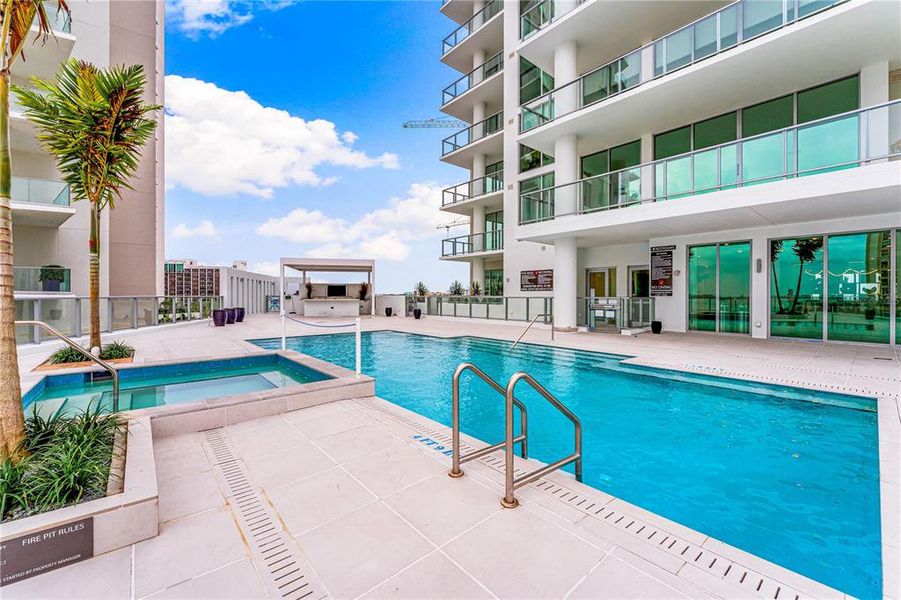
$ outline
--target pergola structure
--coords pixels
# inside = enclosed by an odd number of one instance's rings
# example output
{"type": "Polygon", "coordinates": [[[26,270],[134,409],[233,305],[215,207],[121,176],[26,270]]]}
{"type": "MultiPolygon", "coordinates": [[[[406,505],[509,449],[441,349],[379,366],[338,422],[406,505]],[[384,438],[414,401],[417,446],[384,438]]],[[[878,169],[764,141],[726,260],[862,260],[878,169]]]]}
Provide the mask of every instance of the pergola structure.
{"type": "Polygon", "coordinates": [[[371,314],[375,315],[375,290],[374,286],[375,276],[375,260],[369,259],[332,259],[310,258],[281,258],[279,272],[280,294],[279,306],[282,317],[286,314],[284,305],[285,287],[285,269],[290,268],[301,272],[303,276],[301,281],[306,282],[307,273],[313,272],[328,273],[343,272],[366,273],[371,299],[371,314]]]}

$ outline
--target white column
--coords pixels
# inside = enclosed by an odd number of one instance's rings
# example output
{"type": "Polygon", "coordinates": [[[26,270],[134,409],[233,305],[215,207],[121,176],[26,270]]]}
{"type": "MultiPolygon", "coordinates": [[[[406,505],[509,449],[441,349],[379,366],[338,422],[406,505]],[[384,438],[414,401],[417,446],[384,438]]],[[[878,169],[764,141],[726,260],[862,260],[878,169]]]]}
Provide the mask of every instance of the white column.
{"type": "Polygon", "coordinates": [[[484,285],[484,274],[485,270],[484,265],[484,258],[476,258],[471,261],[470,276],[470,283],[474,282],[478,282],[483,294],[485,294],[484,285]]]}
{"type": "Polygon", "coordinates": [[[576,310],[577,296],[577,250],[575,238],[562,238],[556,240],[554,244],[554,261],[553,306],[555,329],[565,331],[573,331],[576,327],[577,314],[576,310]]]}
{"type": "Polygon", "coordinates": [[[280,263],[279,278],[279,287],[280,295],[279,297],[280,317],[282,321],[282,333],[281,346],[282,350],[286,350],[286,325],[287,327],[285,304],[285,268],[283,263],[280,263]]]}
{"type": "Polygon", "coordinates": [[[472,210],[471,221],[471,234],[473,234],[473,251],[480,251],[484,249],[484,235],[476,235],[479,234],[483,234],[485,230],[485,206],[474,206],[472,210]]]}
{"type": "MultiPolygon", "coordinates": [[[[654,199],[655,190],[655,177],[653,164],[641,167],[641,190],[640,197],[642,201],[654,199]]],[[[640,142],[641,146],[641,164],[646,165],[653,161],[653,134],[649,133],[641,134],[640,142]]]]}
{"type": "MultiPolygon", "coordinates": [[[[883,157],[889,153],[889,108],[869,110],[860,121],[862,149],[863,158],[883,157]]],[[[887,60],[864,67],[859,74],[860,91],[860,107],[864,108],[885,103],[889,101],[889,66],[887,60]]]]}
{"type": "MultiPolygon", "coordinates": [[[[578,76],[577,45],[574,41],[566,41],[561,43],[556,47],[554,57],[554,78],[555,84],[558,88],[576,80],[578,76]]],[[[569,86],[555,94],[555,115],[559,116],[570,113],[576,109],[578,100],[579,86],[574,84],[569,86]]]]}
{"type": "MultiPolygon", "coordinates": [[[[559,186],[577,181],[579,173],[578,140],[574,134],[566,134],[556,139],[554,148],[555,166],[555,185],[559,186]]],[[[555,215],[563,215],[572,214],[577,211],[577,186],[568,186],[556,189],[555,198],[555,215]]]]}
{"type": "MultiPolygon", "coordinates": [[[[486,160],[485,155],[481,153],[478,153],[473,155],[472,161],[471,180],[478,180],[485,175],[485,166],[486,160]]],[[[484,181],[482,180],[472,184],[469,192],[473,198],[484,193],[484,181]]]]}
{"type": "Polygon", "coordinates": [[[473,56],[472,67],[473,71],[472,78],[470,82],[470,87],[473,87],[482,81],[482,73],[474,71],[486,61],[486,52],[482,49],[474,50],[473,56]]]}
{"type": "MultiPolygon", "coordinates": [[[[474,125],[484,120],[486,116],[486,106],[485,102],[475,102],[473,106],[472,117],[472,124],[474,125]]],[[[484,134],[484,125],[481,125],[474,128],[471,133],[471,139],[474,140],[480,139],[484,134]]]]}

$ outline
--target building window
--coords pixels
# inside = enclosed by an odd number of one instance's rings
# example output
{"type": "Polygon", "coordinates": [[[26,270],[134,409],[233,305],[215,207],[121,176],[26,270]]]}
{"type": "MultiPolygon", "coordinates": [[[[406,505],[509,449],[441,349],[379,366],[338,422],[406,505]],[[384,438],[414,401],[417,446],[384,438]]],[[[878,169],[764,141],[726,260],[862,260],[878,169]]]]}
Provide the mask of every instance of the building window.
{"type": "Polygon", "coordinates": [[[554,173],[547,173],[542,175],[524,179],[519,182],[520,192],[520,222],[522,223],[546,219],[554,216],[554,200],[553,195],[554,173]]]}
{"type": "Polygon", "coordinates": [[[504,291],[503,278],[503,269],[491,269],[485,270],[484,285],[484,293],[488,296],[503,296],[504,291]]]}
{"type": "Polygon", "coordinates": [[[520,58],[520,105],[524,104],[550,91],[554,88],[554,78],[524,58],[520,58]]]}
{"type": "Polygon", "coordinates": [[[821,339],[823,335],[823,316],[822,312],[823,298],[824,240],[823,236],[774,240],[770,241],[770,334],[774,336],[813,339],[821,339]]]}
{"type": "Polygon", "coordinates": [[[829,236],[827,240],[827,272],[828,276],[827,321],[827,339],[834,340],[879,343],[887,343],[890,339],[891,231],[873,231],[862,233],[829,236]]]}
{"type": "Polygon", "coordinates": [[[497,211],[485,214],[485,250],[493,250],[503,248],[503,211],[497,211]]]}
{"type": "Polygon", "coordinates": [[[554,157],[533,149],[519,143],[520,165],[520,173],[544,166],[549,165],[554,163],[554,157]]]}
{"type": "Polygon", "coordinates": [[[688,274],[689,330],[747,334],[750,330],[751,246],[750,242],[745,241],[689,247],[688,274]]]}

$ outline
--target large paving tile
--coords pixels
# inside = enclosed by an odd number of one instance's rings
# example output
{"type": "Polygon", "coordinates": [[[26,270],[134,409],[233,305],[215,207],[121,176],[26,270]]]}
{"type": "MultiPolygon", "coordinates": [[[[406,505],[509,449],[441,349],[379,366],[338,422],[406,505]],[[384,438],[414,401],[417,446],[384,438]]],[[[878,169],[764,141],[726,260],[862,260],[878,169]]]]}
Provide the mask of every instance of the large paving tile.
{"type": "Polygon", "coordinates": [[[268,497],[290,533],[296,535],[374,502],[377,498],[339,467],[335,467],[309,477],[266,490],[268,497]]]}
{"type": "Polygon", "coordinates": [[[221,493],[218,483],[210,470],[198,473],[181,475],[166,478],[158,481],[159,495],[159,521],[163,522],[225,505],[225,500],[221,493]]]}
{"type": "Polygon", "coordinates": [[[168,588],[148,597],[157,600],[196,600],[207,599],[211,600],[228,599],[241,600],[255,598],[267,598],[266,592],[250,560],[245,559],[168,588]]]}
{"type": "MultiPolygon", "coordinates": [[[[267,455],[283,451],[305,441],[304,436],[289,424],[279,419],[267,419],[267,425],[253,429],[234,430],[231,426],[227,427],[226,431],[236,453],[244,459],[267,455]]],[[[246,422],[253,423],[254,419],[246,422]]]]}
{"type": "Polygon", "coordinates": [[[502,510],[499,501],[500,496],[467,476],[457,479],[450,478],[444,471],[387,497],[384,501],[394,509],[437,545],[441,545],[495,512],[502,510]]]}
{"type": "Polygon", "coordinates": [[[477,599],[493,597],[486,590],[445,556],[437,551],[385,581],[362,597],[368,600],[384,599],[429,600],[477,599]]]}
{"type": "Polygon", "coordinates": [[[402,569],[432,551],[434,547],[425,540],[386,506],[379,502],[332,521],[299,537],[300,542],[311,564],[332,596],[338,598],[351,598],[359,595],[397,573],[402,569]]]}
{"type": "Polygon", "coordinates": [[[221,508],[161,524],[159,536],[135,545],[134,591],[136,597],[142,597],[185,581],[248,556],[232,516],[227,509],[221,508]]]}
{"type": "Polygon", "coordinates": [[[332,414],[328,414],[311,419],[298,419],[293,421],[293,426],[302,432],[311,439],[318,439],[367,425],[369,421],[359,416],[345,410],[336,411],[332,414]]]}
{"type": "Polygon", "coordinates": [[[310,442],[306,440],[299,440],[297,444],[277,452],[245,459],[245,463],[254,481],[263,488],[270,489],[333,467],[335,463],[324,453],[310,442]]]}
{"type": "Polygon", "coordinates": [[[591,600],[603,597],[608,598],[644,600],[656,600],[664,598],[686,598],[690,597],[665,584],[660,580],[613,556],[608,556],[600,564],[584,581],[579,584],[567,598],[583,600],[591,600]]]}
{"type": "Polygon", "coordinates": [[[330,456],[335,462],[343,463],[368,454],[394,446],[403,445],[401,441],[371,425],[367,425],[316,440],[316,444],[330,456]]]}
{"type": "Polygon", "coordinates": [[[113,599],[129,598],[131,593],[131,546],[108,553],[1,588],[3,600],[31,600],[57,598],[113,599]]]}
{"type": "Polygon", "coordinates": [[[443,465],[420,450],[412,446],[403,444],[392,444],[389,448],[345,463],[345,468],[378,496],[383,497],[400,489],[446,469],[443,465]]]}
{"type": "Polygon", "coordinates": [[[560,598],[583,577],[604,556],[604,552],[525,509],[504,509],[442,547],[452,558],[496,595],[502,598],[560,598]]]}

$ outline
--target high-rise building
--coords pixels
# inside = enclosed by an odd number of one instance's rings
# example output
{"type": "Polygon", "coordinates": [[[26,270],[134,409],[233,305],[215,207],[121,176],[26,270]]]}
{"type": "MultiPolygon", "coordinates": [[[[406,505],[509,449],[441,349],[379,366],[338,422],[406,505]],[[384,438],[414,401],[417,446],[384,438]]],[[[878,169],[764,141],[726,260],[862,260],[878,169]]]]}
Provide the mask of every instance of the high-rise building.
{"type": "Polygon", "coordinates": [[[894,0],[684,1],[607,2],[600,0],[483,1],[445,0],[439,10],[458,25],[444,40],[441,61],[464,74],[443,91],[442,111],[473,124],[444,140],[440,159],[468,170],[468,180],[444,191],[442,210],[471,217],[470,233],[442,241],[442,259],[469,262],[472,277],[488,295],[551,296],[557,328],[619,329],[644,327],[658,320],[664,330],[887,344],[901,341],[901,3],[894,0]]]}
{"type": "MultiPolygon", "coordinates": [[[[10,122],[12,150],[12,205],[15,287],[16,298],[59,298],[88,296],[89,202],[74,201],[59,174],[54,158],[42,150],[36,140],[37,129],[25,118],[13,95],[10,122]]],[[[100,0],[68,0],[72,19],[67,19],[52,2],[46,4],[54,34],[44,43],[27,41],[24,60],[18,60],[13,67],[13,84],[28,85],[33,76],[51,80],[62,62],[75,57],[102,67],[127,64],[143,64],[147,78],[146,102],[163,105],[164,93],[164,2],[151,0],[108,1],[100,0]]],[[[154,296],[162,294],[164,180],[163,147],[163,121],[161,112],[156,133],[145,147],[137,174],[113,210],[104,211],[102,222],[100,296],[154,296]]],[[[17,303],[17,312],[30,310],[34,303],[17,303]]]]}

